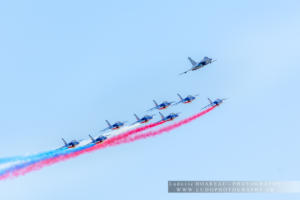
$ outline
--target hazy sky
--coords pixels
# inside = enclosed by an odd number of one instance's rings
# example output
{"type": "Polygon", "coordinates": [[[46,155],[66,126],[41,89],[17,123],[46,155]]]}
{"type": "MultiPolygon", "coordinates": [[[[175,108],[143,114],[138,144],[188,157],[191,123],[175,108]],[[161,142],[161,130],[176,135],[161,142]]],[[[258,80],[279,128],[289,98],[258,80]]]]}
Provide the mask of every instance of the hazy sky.
{"type": "Polygon", "coordinates": [[[299,195],[269,194],[167,194],[167,180],[299,180],[300,126],[299,115],[300,111],[299,100],[300,5],[299,1],[155,1],[51,1],[0,1],[0,123],[0,156],[4,157],[42,151],[61,146],[61,136],[70,139],[85,139],[89,133],[96,135],[97,131],[106,127],[104,120],[116,121],[123,120],[134,121],[133,112],[143,116],[145,110],[153,107],[152,98],[158,101],[177,100],[176,92],[183,95],[200,94],[193,104],[173,107],[162,113],[181,112],[181,119],[198,112],[200,108],[208,103],[206,98],[230,97],[228,101],[205,116],[186,126],[161,136],[99,151],[51,166],[17,179],[0,182],[0,199],[75,199],[193,199],[299,199],[299,195]],[[214,57],[218,61],[203,69],[181,76],[177,75],[191,67],[187,55],[198,61],[204,56],[214,57]]]}

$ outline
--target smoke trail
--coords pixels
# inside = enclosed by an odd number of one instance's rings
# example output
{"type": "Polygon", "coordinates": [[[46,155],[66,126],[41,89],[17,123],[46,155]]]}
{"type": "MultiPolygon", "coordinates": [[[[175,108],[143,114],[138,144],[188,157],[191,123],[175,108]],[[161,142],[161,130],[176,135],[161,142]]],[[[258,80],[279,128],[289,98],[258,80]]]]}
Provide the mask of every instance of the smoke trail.
{"type": "Polygon", "coordinates": [[[57,151],[56,153],[52,152],[52,153],[48,155],[44,154],[44,155],[39,157],[34,160],[31,160],[27,162],[15,165],[12,166],[0,172],[0,180],[2,180],[8,178],[11,172],[20,170],[31,165],[37,164],[38,163],[44,160],[51,158],[56,158],[54,157],[65,155],[76,152],[77,151],[81,151],[85,149],[89,148],[95,145],[95,144],[92,143],[88,144],[89,145],[79,147],[75,149],[70,149],[64,148],[64,151],[57,151]]]}
{"type": "MultiPolygon", "coordinates": [[[[4,170],[0,170],[0,180],[3,179],[9,175],[9,173],[14,172],[12,171],[20,170],[24,168],[42,161],[43,160],[51,158],[55,158],[61,156],[62,156],[79,151],[81,151],[95,145],[95,144],[92,143],[87,145],[75,148],[76,149],[70,149],[64,148],[42,153],[37,155],[25,157],[19,156],[20,161],[16,163],[12,163],[15,165],[8,165],[4,170]]],[[[134,134],[163,124],[165,122],[157,122],[147,125],[131,130],[119,135],[113,137],[113,141],[118,140],[122,138],[127,137],[134,134]]],[[[110,138],[108,141],[111,140],[110,138]]]]}
{"type": "Polygon", "coordinates": [[[4,163],[13,162],[17,161],[24,158],[26,156],[16,156],[12,157],[0,158],[0,164],[4,163]]]}
{"type": "MultiPolygon", "coordinates": [[[[6,168],[10,166],[22,163],[29,162],[35,159],[39,159],[40,157],[44,157],[44,158],[48,156],[51,157],[51,155],[55,155],[59,152],[57,151],[64,151],[68,149],[67,147],[63,147],[61,148],[52,150],[44,152],[41,152],[33,154],[22,155],[10,157],[2,158],[0,158],[0,175],[2,174],[1,172],[3,168],[6,168]]],[[[119,130],[115,131],[111,131],[107,134],[102,134],[107,137],[111,137],[119,134],[122,132],[127,131],[132,128],[134,128],[139,125],[138,123],[136,124],[130,126],[124,127],[123,127],[119,130]]],[[[84,140],[86,141],[81,141],[79,145],[76,147],[84,146],[90,143],[90,140],[84,140]]]]}
{"type": "Polygon", "coordinates": [[[23,155],[11,157],[4,158],[0,158],[0,166],[4,164],[13,162],[24,161],[30,160],[36,158],[40,156],[46,155],[57,152],[57,151],[61,151],[65,149],[62,148],[61,149],[57,149],[44,152],[36,153],[35,154],[23,155]]]}
{"type": "Polygon", "coordinates": [[[23,168],[32,164],[34,164],[43,160],[47,159],[61,155],[72,153],[76,151],[79,151],[90,147],[95,144],[91,144],[84,146],[73,149],[63,148],[55,150],[49,152],[45,152],[38,155],[31,156],[27,158],[21,158],[23,159],[19,161],[11,164],[9,163],[8,163],[6,168],[1,170],[0,173],[0,177],[3,175],[12,171],[19,170],[23,168]]]}
{"type": "Polygon", "coordinates": [[[24,165],[28,162],[31,162],[35,160],[40,160],[43,158],[52,157],[50,156],[56,155],[60,153],[62,153],[68,149],[63,147],[58,149],[38,153],[29,155],[18,156],[6,158],[1,159],[2,163],[0,163],[0,176],[11,169],[11,170],[16,168],[18,166],[24,165]]]}
{"type": "MultiPolygon", "coordinates": [[[[130,137],[133,133],[142,131],[144,127],[139,128],[117,136],[107,140],[105,142],[98,145],[91,146],[90,148],[86,148],[82,150],[72,152],[72,153],[60,155],[59,156],[43,160],[39,162],[29,165],[24,168],[12,171],[9,172],[0,176],[0,180],[6,179],[10,177],[17,177],[42,168],[71,158],[74,158],[82,154],[94,151],[100,149],[121,144],[133,142],[134,141],[151,137],[173,130],[194,120],[204,115],[214,109],[217,106],[213,106],[197,114],[173,124],[167,126],[155,131],[150,131],[143,134],[138,135],[130,137]]],[[[153,127],[158,125],[163,122],[157,124],[153,124],[153,127]]]]}
{"type": "MultiPolygon", "coordinates": [[[[27,162],[40,157],[45,157],[43,156],[49,155],[49,156],[53,153],[57,153],[57,151],[63,151],[67,149],[67,148],[62,147],[62,148],[51,150],[45,152],[41,152],[28,154],[16,156],[8,157],[4,158],[0,158],[0,175],[1,173],[1,169],[11,165],[15,163],[27,162]]],[[[111,131],[103,135],[107,137],[112,137],[112,136],[120,134],[120,132],[128,131],[129,129],[134,128],[140,124],[134,124],[134,125],[123,127],[119,130],[115,131],[111,131]]],[[[90,140],[84,140],[86,141],[81,141],[78,147],[81,146],[86,145],[90,143],[90,140]]]]}
{"type": "Polygon", "coordinates": [[[114,143],[115,145],[120,144],[133,142],[137,140],[144,139],[151,137],[167,132],[171,131],[179,127],[189,123],[194,120],[209,112],[215,108],[215,106],[213,106],[208,109],[193,116],[180,121],[171,125],[167,126],[155,131],[150,131],[143,134],[132,136],[134,137],[129,137],[125,138],[122,140],[117,141],[114,143]]]}

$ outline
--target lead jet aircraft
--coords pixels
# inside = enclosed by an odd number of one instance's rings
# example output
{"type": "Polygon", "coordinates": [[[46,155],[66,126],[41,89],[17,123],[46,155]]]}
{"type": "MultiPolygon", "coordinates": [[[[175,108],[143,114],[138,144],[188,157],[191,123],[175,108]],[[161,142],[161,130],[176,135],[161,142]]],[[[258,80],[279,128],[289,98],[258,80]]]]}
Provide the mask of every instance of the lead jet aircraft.
{"type": "Polygon", "coordinates": [[[144,124],[142,123],[146,123],[153,119],[153,116],[155,115],[145,115],[144,117],[140,118],[135,114],[133,115],[135,116],[137,120],[138,121],[134,122],[134,124],[139,123],[144,124]]]}
{"type": "Polygon", "coordinates": [[[165,122],[170,121],[171,121],[178,117],[179,115],[179,113],[170,113],[169,115],[165,116],[160,112],[159,113],[162,119],[160,120],[165,122]]]}
{"type": "Polygon", "coordinates": [[[173,105],[171,104],[175,102],[171,102],[165,101],[160,104],[158,104],[154,99],[153,101],[155,105],[156,106],[152,108],[147,111],[151,111],[155,109],[160,110],[161,110],[165,109],[171,105],[173,105]]]}
{"type": "Polygon", "coordinates": [[[188,97],[182,98],[183,97],[179,94],[177,94],[180,99],[181,100],[174,104],[175,105],[176,105],[180,103],[185,103],[183,104],[190,103],[195,100],[198,95],[193,95],[195,96],[190,95],[186,96],[188,97]]]}
{"type": "Polygon", "coordinates": [[[67,143],[64,139],[63,137],[62,140],[64,142],[64,146],[62,148],[66,147],[67,148],[73,148],[77,146],[78,144],[79,146],[79,142],[76,140],[72,140],[71,142],[67,143]]]}
{"type": "Polygon", "coordinates": [[[109,121],[107,120],[105,120],[108,125],[109,126],[101,131],[103,131],[110,130],[108,129],[114,130],[118,129],[123,126],[124,126],[125,122],[121,122],[119,121],[111,125],[109,121]]]}
{"type": "Polygon", "coordinates": [[[209,104],[201,109],[204,109],[209,107],[218,106],[226,100],[228,99],[225,98],[221,99],[217,98],[217,99],[213,101],[209,98],[208,97],[209,104]]]}
{"type": "Polygon", "coordinates": [[[92,143],[97,144],[101,143],[107,139],[107,137],[102,135],[98,137],[95,139],[90,135],[89,136],[91,139],[92,143]]]}
{"type": "Polygon", "coordinates": [[[194,71],[204,67],[205,66],[212,63],[213,62],[217,61],[212,59],[213,58],[205,57],[199,62],[194,61],[192,58],[188,57],[188,59],[191,63],[192,64],[192,68],[191,68],[188,70],[180,74],[180,75],[185,74],[190,71],[194,71]]]}

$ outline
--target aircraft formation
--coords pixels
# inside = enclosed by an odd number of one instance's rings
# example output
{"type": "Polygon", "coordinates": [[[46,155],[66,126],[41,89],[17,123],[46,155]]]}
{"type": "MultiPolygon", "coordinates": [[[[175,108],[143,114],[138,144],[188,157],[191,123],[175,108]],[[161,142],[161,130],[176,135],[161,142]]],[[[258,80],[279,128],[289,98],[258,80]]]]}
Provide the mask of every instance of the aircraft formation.
{"type": "MultiPolygon", "coordinates": [[[[158,111],[165,110],[171,106],[175,106],[179,104],[185,104],[192,103],[197,98],[198,94],[194,95],[187,95],[186,97],[182,97],[179,93],[177,95],[179,99],[178,101],[163,101],[158,103],[156,100],[153,100],[154,106],[146,111],[148,112],[153,111],[158,111]]],[[[192,58],[188,57],[188,59],[192,65],[192,67],[186,71],[179,74],[180,75],[185,74],[188,72],[197,70],[206,66],[216,61],[211,58],[205,56],[203,59],[198,62],[194,61],[192,58]]],[[[148,114],[140,117],[135,114],[133,115],[137,120],[130,125],[138,124],[142,124],[149,123],[154,118],[155,114],[148,114]]],[[[111,131],[119,129],[122,127],[124,127],[127,121],[118,121],[112,124],[106,119],[107,127],[100,132],[104,132],[109,130],[111,131]]],[[[159,112],[161,119],[157,122],[166,122],[171,121],[179,117],[179,113],[171,113],[166,116],[159,112]]],[[[89,135],[90,143],[98,144],[103,142],[109,138],[109,135],[105,136],[106,135],[101,135],[95,138],[89,135]]],[[[208,97],[209,104],[203,107],[202,110],[209,107],[218,106],[227,99],[218,99],[212,100],[208,97]]],[[[74,140],[70,142],[66,142],[65,138],[62,138],[64,145],[60,148],[73,148],[77,147],[80,143],[80,141],[74,140]]]]}

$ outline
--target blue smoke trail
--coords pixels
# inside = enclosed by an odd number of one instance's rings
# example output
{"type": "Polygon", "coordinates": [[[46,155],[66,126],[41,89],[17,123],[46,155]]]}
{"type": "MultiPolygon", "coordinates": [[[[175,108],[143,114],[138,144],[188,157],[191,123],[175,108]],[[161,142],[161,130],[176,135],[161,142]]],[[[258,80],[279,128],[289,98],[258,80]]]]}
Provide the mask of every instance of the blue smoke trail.
{"type": "Polygon", "coordinates": [[[32,156],[28,156],[27,158],[21,156],[24,162],[22,163],[17,164],[2,170],[0,170],[0,176],[26,167],[39,162],[50,158],[54,158],[60,156],[65,155],[88,148],[95,145],[94,143],[91,143],[84,146],[75,148],[73,149],[63,148],[55,150],[49,152],[45,152],[37,155],[32,156]]]}
{"type": "Polygon", "coordinates": [[[26,156],[14,156],[14,157],[0,158],[0,164],[8,163],[9,162],[13,162],[24,159],[26,156]]]}
{"type": "Polygon", "coordinates": [[[52,153],[54,153],[60,150],[60,151],[66,149],[65,147],[61,147],[63,148],[48,151],[35,154],[31,155],[26,155],[10,157],[4,158],[0,158],[0,164],[3,164],[11,162],[24,161],[37,158],[41,156],[48,155],[52,153]]]}

